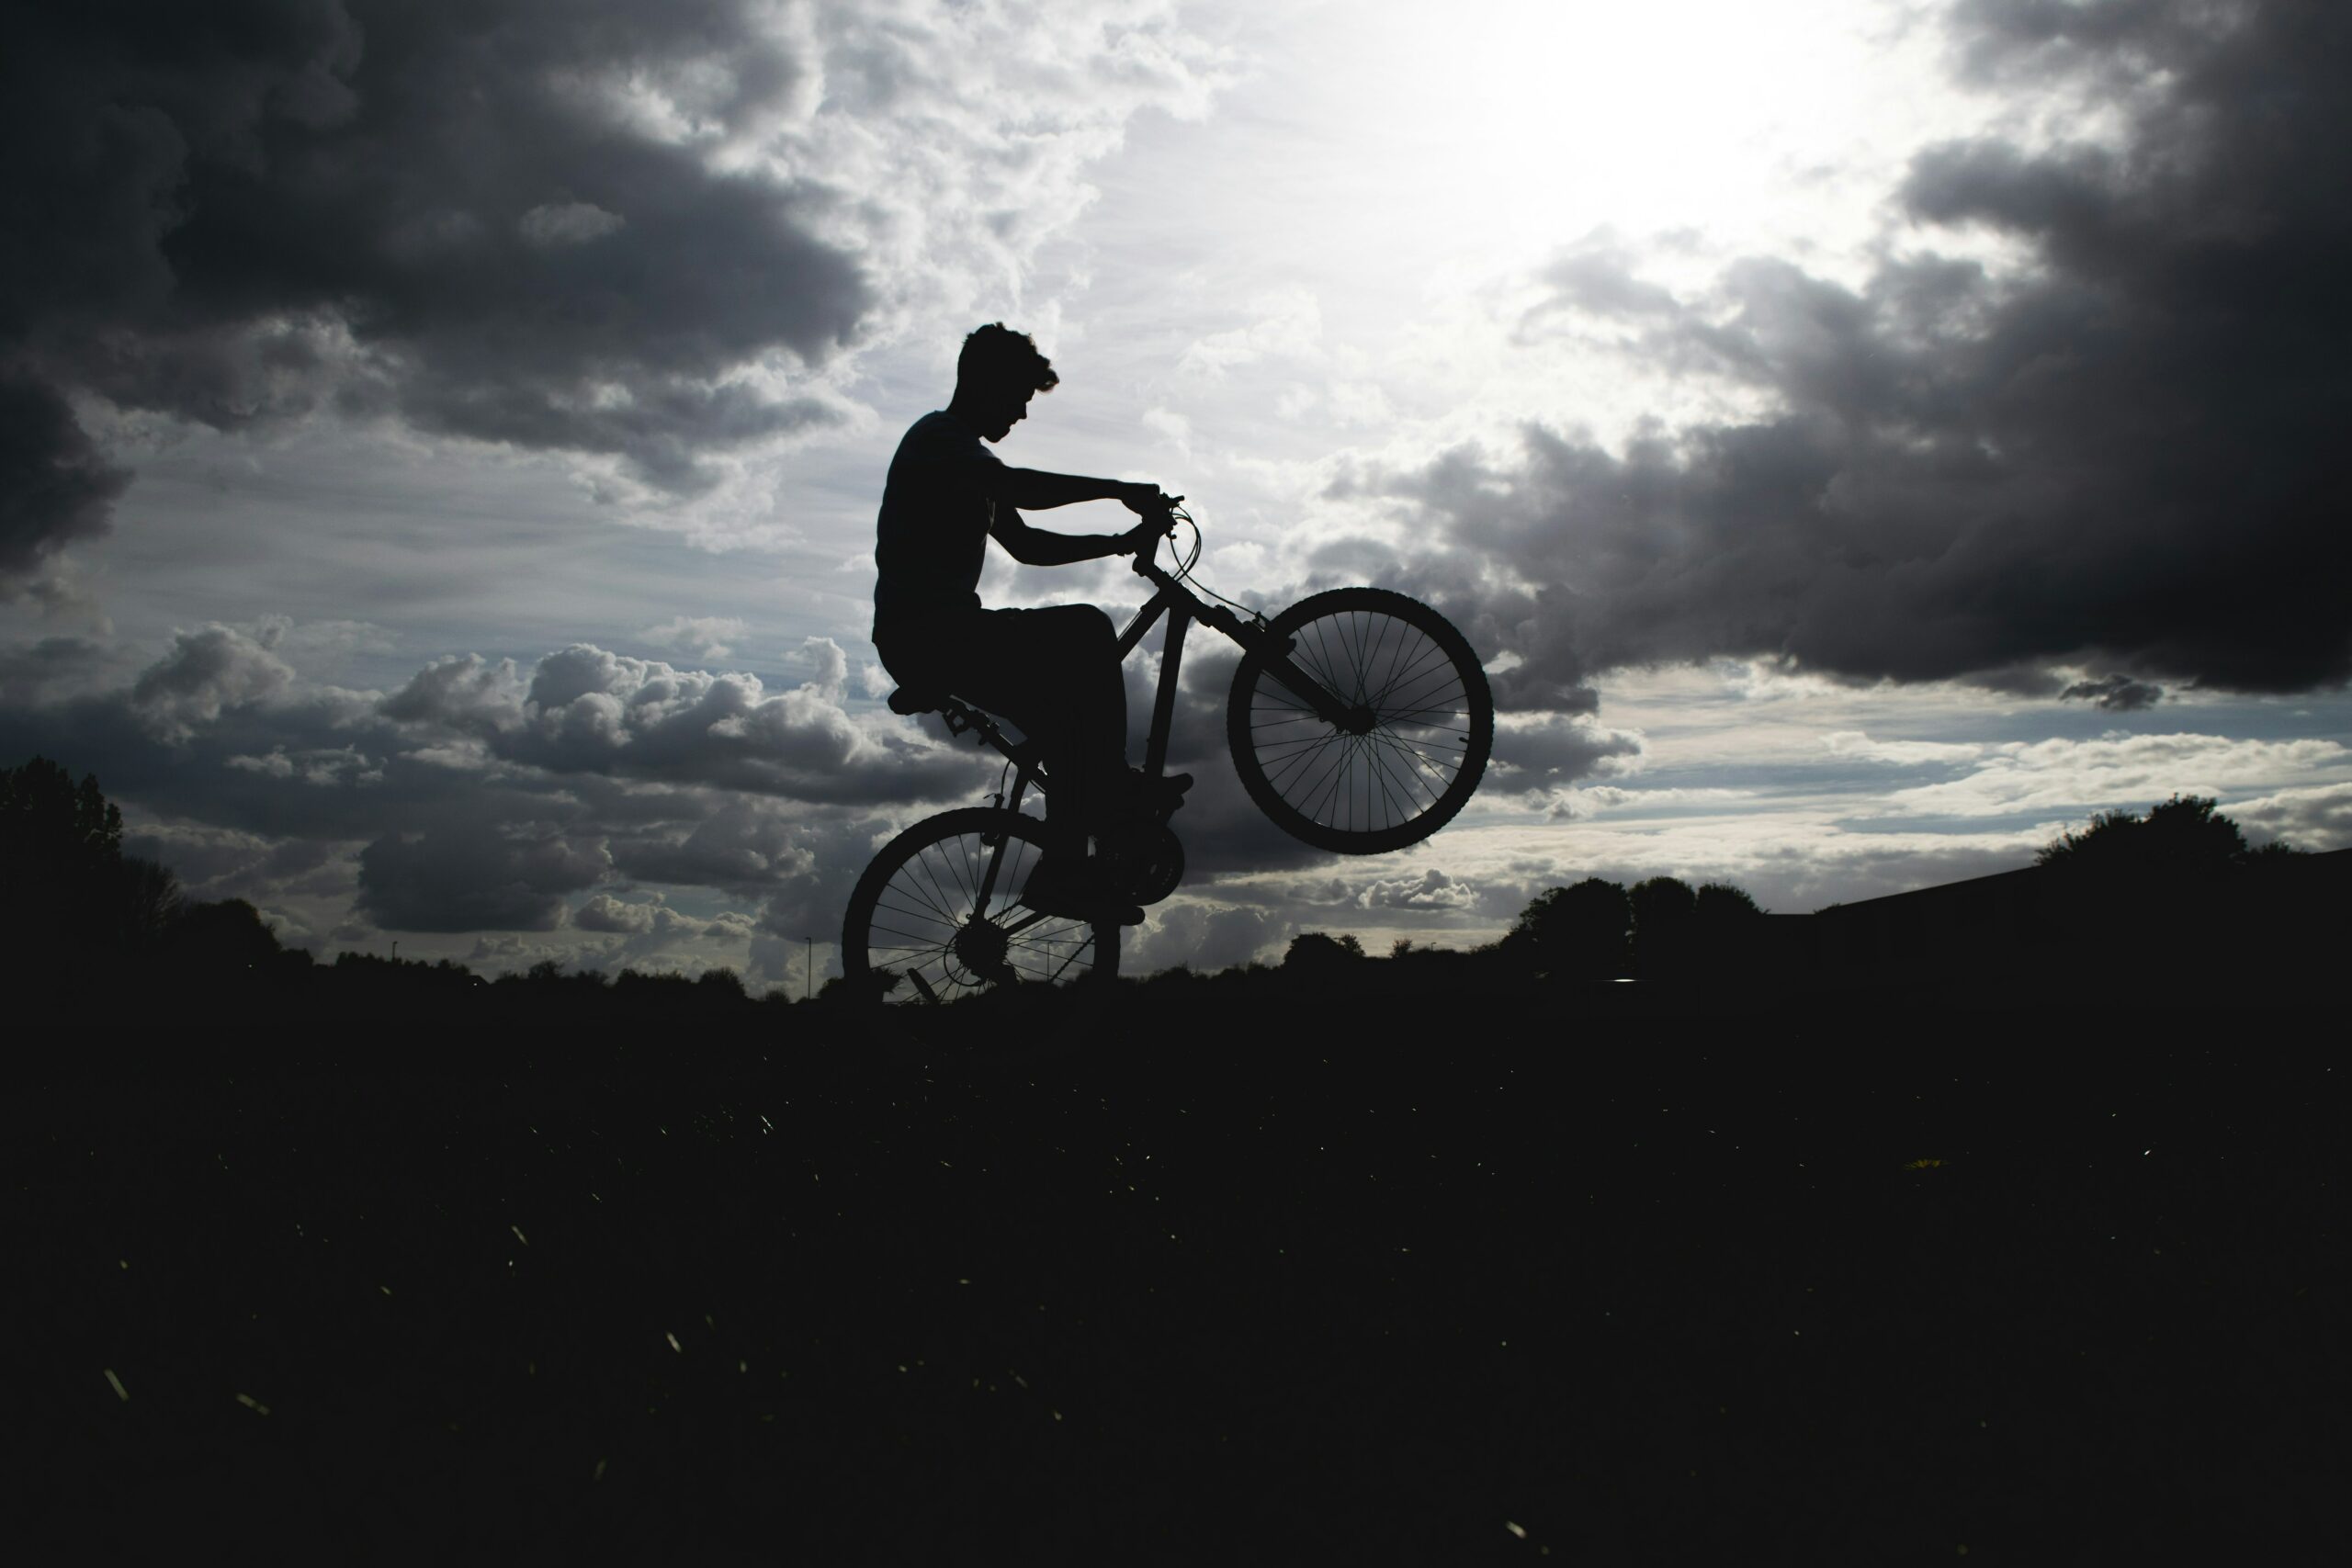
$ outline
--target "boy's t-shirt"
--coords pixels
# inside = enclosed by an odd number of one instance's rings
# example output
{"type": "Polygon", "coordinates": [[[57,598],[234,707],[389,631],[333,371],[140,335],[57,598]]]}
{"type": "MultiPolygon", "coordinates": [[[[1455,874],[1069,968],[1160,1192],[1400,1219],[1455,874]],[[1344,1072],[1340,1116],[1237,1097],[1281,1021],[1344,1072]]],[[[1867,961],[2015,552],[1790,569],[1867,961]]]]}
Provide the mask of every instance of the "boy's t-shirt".
{"type": "Polygon", "coordinates": [[[935,411],[918,420],[903,436],[889,465],[877,523],[875,637],[879,640],[893,623],[908,630],[921,626],[922,617],[980,608],[978,586],[997,505],[978,486],[981,479],[1004,466],[967,425],[945,411],[935,411]]]}

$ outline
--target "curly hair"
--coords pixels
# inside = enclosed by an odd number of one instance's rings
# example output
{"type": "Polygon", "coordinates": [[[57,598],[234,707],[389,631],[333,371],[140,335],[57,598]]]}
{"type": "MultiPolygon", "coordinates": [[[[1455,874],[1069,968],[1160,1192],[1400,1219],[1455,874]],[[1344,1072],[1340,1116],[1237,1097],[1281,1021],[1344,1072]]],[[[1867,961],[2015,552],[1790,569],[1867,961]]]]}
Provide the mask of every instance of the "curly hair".
{"type": "Polygon", "coordinates": [[[999,321],[978,327],[966,337],[957,362],[958,386],[1010,385],[1038,391],[1050,391],[1058,382],[1058,376],[1028,333],[1012,332],[999,321]]]}

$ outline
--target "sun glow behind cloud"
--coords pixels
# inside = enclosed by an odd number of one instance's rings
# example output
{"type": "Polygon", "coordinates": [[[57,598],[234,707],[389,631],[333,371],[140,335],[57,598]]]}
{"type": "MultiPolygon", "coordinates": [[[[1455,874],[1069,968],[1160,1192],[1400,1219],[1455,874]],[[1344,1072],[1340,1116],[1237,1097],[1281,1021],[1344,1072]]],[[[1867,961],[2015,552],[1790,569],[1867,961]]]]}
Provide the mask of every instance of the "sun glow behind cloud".
{"type": "MultiPolygon", "coordinates": [[[[1546,317],[1539,353],[1525,328],[1547,265],[1580,248],[1607,250],[1642,281],[1705,310],[1726,266],[1744,256],[1789,256],[1824,280],[1860,283],[1884,249],[1926,238],[1891,228],[1883,204],[1915,150],[2024,113],[2016,96],[1997,100],[1953,86],[1941,37],[1903,7],[1856,0],[1758,6],[1717,0],[1663,0],[1652,6],[1473,3],[1442,10],[1402,3],[1283,10],[1240,26],[1238,51],[1253,62],[1205,125],[1138,128],[1139,150],[1101,170],[1103,198],[1076,228],[1093,265],[1066,320],[1091,343],[1127,344],[1152,406],[1186,422],[1200,457],[1247,446],[1250,463],[1314,463],[1342,445],[1359,453],[1419,452],[1453,441],[1505,439],[1527,418],[1588,429],[1612,446],[1646,420],[1679,424],[1763,412],[1754,394],[1617,351],[1617,326],[1546,317]],[[1171,320],[1200,324],[1163,350],[1171,320]],[[1228,351],[1237,344],[1264,348],[1243,366],[1228,351]],[[1313,332],[1276,332],[1277,315],[1313,332]]],[[[1937,249],[2015,262],[1990,242],[1939,232],[1937,249]]]]}
{"type": "Polygon", "coordinates": [[[1420,197],[1411,218],[1446,234],[1458,256],[1520,265],[1595,227],[1637,233],[1687,232],[1697,246],[1738,248],[1806,236],[1849,243],[1860,238],[1851,203],[1836,199],[1836,181],[1907,139],[1894,107],[1934,101],[1903,88],[1925,62],[1900,55],[1882,35],[1885,12],[1837,0],[1807,6],[1758,6],[1732,0],[1666,0],[1656,5],[1476,5],[1439,13],[1413,6],[1383,12],[1371,28],[1385,111],[1392,104],[1401,183],[1420,197]]]}

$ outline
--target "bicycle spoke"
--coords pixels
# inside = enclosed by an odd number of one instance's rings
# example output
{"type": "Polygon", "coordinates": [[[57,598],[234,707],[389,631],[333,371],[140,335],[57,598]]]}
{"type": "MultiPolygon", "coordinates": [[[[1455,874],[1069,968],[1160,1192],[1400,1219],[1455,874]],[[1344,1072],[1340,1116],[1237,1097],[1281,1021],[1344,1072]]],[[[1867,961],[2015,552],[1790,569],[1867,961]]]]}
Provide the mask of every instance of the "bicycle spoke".
{"type": "Polygon", "coordinates": [[[932,911],[932,917],[942,920],[952,926],[956,923],[955,915],[947,907],[925,889],[922,881],[910,876],[903,884],[899,878],[893,878],[889,887],[901,892],[902,896],[921,902],[932,911]]]}
{"type": "Polygon", "coordinates": [[[940,879],[940,874],[944,869],[952,880],[956,880],[954,863],[942,854],[939,864],[935,866],[932,863],[931,847],[927,847],[924,853],[918,856],[913,864],[936,897],[935,905],[952,925],[961,925],[967,918],[957,912],[967,901],[948,891],[940,879]]]}
{"type": "Polygon", "coordinates": [[[1389,653],[1385,674],[1376,681],[1376,687],[1369,704],[1376,709],[1385,706],[1386,693],[1393,688],[1398,668],[1413,647],[1412,638],[1419,635],[1414,628],[1391,617],[1384,617],[1383,638],[1386,637],[1386,626],[1394,626],[1396,632],[1394,646],[1389,653]]]}
{"type": "Polygon", "coordinates": [[[1307,733],[1269,736],[1253,743],[1270,784],[1283,797],[1311,807],[1305,813],[1316,819],[1348,824],[1377,818],[1380,826],[1408,821],[1442,797],[1453,770],[1431,752],[1430,740],[1403,738],[1387,723],[1363,738],[1350,737],[1306,716],[1255,721],[1253,728],[1306,728],[1307,733]]]}
{"type": "MultiPolygon", "coordinates": [[[[1026,936],[1031,928],[1046,919],[1057,918],[1042,912],[1032,910],[1011,924],[1001,927],[1009,939],[1017,936],[1026,936]]],[[[1051,940],[1047,937],[1031,940],[1051,940]]]]}
{"type": "Polygon", "coordinates": [[[1416,742],[1389,727],[1376,727],[1369,738],[1379,747],[1402,758],[1408,758],[1429,770],[1430,773],[1440,780],[1439,789],[1442,794],[1444,783],[1459,769],[1451,765],[1451,761],[1435,756],[1420,743],[1416,742]]]}
{"type": "Polygon", "coordinates": [[[1340,732],[1326,728],[1320,734],[1268,743],[1260,748],[1261,756],[1270,761],[1282,761],[1296,755],[1303,749],[1312,749],[1323,747],[1343,738],[1340,732]]]}
{"type": "Polygon", "coordinates": [[[1351,616],[1334,623],[1333,635],[1345,657],[1345,685],[1340,689],[1343,701],[1352,704],[1363,700],[1363,660],[1357,636],[1358,627],[1354,617],[1351,616]]]}
{"type": "Polygon", "coordinates": [[[1412,685],[1430,674],[1452,672],[1452,665],[1442,648],[1431,642],[1408,666],[1392,671],[1390,677],[1370,703],[1374,707],[1385,711],[1392,698],[1401,688],[1409,691],[1412,685]]]}
{"type": "Polygon", "coordinates": [[[1322,738],[1316,745],[1293,753],[1279,774],[1268,778],[1271,785],[1285,798],[1293,798],[1291,783],[1313,775],[1318,782],[1322,775],[1313,772],[1319,761],[1344,738],[1335,734],[1322,738]]]}
{"type": "Polygon", "coordinates": [[[940,941],[948,940],[957,927],[956,922],[940,919],[935,916],[893,902],[887,897],[877,902],[877,913],[886,913],[895,919],[944,931],[948,934],[940,941]]]}
{"type": "Polygon", "coordinates": [[[1069,917],[1056,917],[1033,913],[1028,918],[1013,927],[1006,928],[1009,936],[1017,934],[1022,942],[1035,945],[1071,940],[1083,940],[1091,933],[1091,923],[1069,917]],[[1063,923],[1040,931],[1033,929],[1036,923],[1050,919],[1059,919],[1063,923]]]}
{"type": "Polygon", "coordinates": [[[1347,776],[1347,764],[1351,760],[1351,747],[1354,739],[1351,736],[1340,749],[1329,775],[1333,781],[1330,790],[1325,793],[1310,817],[1317,820],[1326,820],[1325,813],[1331,800],[1336,797],[1347,776]]]}
{"type": "MultiPolygon", "coordinates": [[[[1426,777],[1414,769],[1400,773],[1391,767],[1387,752],[1397,749],[1384,744],[1385,738],[1375,733],[1366,750],[1366,754],[1383,782],[1384,794],[1387,794],[1387,784],[1393,781],[1410,810],[1397,809],[1396,820],[1404,821],[1432,805],[1442,794],[1442,784],[1432,790],[1426,777]],[[1427,799],[1417,798],[1416,787],[1428,795],[1427,799]]],[[[1389,798],[1394,805],[1398,797],[1392,795],[1389,798]]]]}
{"type": "Polygon", "coordinates": [[[1287,798],[1289,795],[1287,782],[1294,778],[1303,776],[1326,751],[1346,738],[1334,733],[1322,738],[1312,746],[1293,754],[1279,777],[1271,777],[1268,782],[1287,798]]]}
{"type": "Polygon", "coordinates": [[[931,952],[944,952],[946,948],[945,942],[937,942],[898,929],[876,924],[870,930],[890,935],[906,937],[913,946],[899,950],[931,952]]]}
{"type": "MultiPolygon", "coordinates": [[[[1091,934],[1089,941],[1079,944],[1073,948],[1069,957],[1054,969],[1048,976],[1048,980],[1057,980],[1069,972],[1072,965],[1086,960],[1091,946],[1091,934]]],[[[1088,966],[1092,966],[1090,959],[1088,966]]]]}
{"type": "Polygon", "coordinates": [[[1344,682],[1336,672],[1338,666],[1332,655],[1322,626],[1318,623],[1315,628],[1317,645],[1323,655],[1323,664],[1318,668],[1313,668],[1311,671],[1329,693],[1345,702],[1347,686],[1344,682]]]}

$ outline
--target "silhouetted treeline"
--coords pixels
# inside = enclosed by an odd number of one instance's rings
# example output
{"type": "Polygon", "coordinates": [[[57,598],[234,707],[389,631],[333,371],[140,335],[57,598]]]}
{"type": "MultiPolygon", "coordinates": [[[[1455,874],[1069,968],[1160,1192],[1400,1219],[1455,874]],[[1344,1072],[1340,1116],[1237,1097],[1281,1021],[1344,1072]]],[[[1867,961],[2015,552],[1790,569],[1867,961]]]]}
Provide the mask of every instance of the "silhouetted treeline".
{"type": "Polygon", "coordinates": [[[210,1061],[245,1047],[275,1057],[325,1054],[363,1034],[372,1046],[404,1032],[420,1054],[469,1040],[482,1028],[519,1040],[537,1035],[657,1049],[682,1029],[731,1041],[774,1037],[760,1023],[785,1004],[749,998],[739,977],[722,968],[700,976],[568,973],[553,963],[492,980],[454,963],[391,959],[346,951],[329,964],[283,945],[247,900],[189,900],[166,867],[122,852],[122,817],[91,775],[75,782],[62,766],[38,756],[20,767],[0,771],[0,871],[6,871],[5,932],[15,1020],[50,1024],[59,1067],[89,1042],[76,1026],[201,1035],[210,1061]]]}
{"type": "MultiPolygon", "coordinates": [[[[1370,956],[1353,933],[1302,932],[1281,961],[1196,976],[1182,967],[1122,984],[1120,994],[1150,993],[1153,1007],[1276,1003],[1348,992],[1544,1008],[1533,992],[1591,986],[1574,1006],[1589,1014],[1738,1009],[1802,991],[1928,981],[2087,994],[2145,972],[2274,987],[2320,964],[2344,933],[2342,874],[2344,856],[2303,856],[2278,843],[2255,849],[2211,798],[2176,796],[2142,815],[2109,811],[2048,845],[2034,868],[1798,917],[1769,916],[1738,886],[1657,876],[1628,886],[1594,877],[1539,893],[1498,942],[1465,951],[1396,942],[1385,956],[1370,956]],[[1641,981],[1637,997],[1612,986],[1641,981]]],[[[586,1038],[654,1051],[686,1032],[704,1041],[773,1044],[785,1039],[786,993],[753,999],[735,975],[569,972],[552,962],[495,979],[452,962],[400,961],[346,951],[329,964],[282,946],[249,902],[188,900],[166,868],[122,853],[122,818],[95,781],[40,758],[0,773],[0,862],[7,871],[6,947],[19,972],[17,1008],[46,1006],[96,1024],[242,1023],[303,1049],[341,1031],[408,1032],[421,1051],[491,1030],[506,1038],[586,1038]]],[[[837,981],[820,1000],[837,1009],[847,1001],[837,981]]]]}

